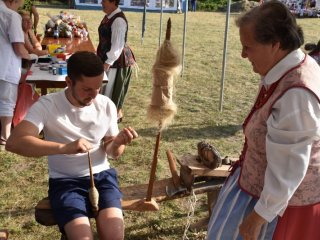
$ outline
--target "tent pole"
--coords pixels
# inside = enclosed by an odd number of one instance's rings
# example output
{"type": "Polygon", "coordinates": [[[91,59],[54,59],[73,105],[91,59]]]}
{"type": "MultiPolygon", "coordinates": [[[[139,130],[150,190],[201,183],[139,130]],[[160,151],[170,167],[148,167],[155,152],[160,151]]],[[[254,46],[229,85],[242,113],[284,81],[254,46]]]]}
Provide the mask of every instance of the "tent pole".
{"type": "Polygon", "coordinates": [[[162,34],[162,26],[163,12],[163,0],[159,0],[161,1],[161,5],[160,20],[160,25],[159,36],[159,40],[158,45],[160,49],[161,44],[162,34]]]}
{"type": "Polygon", "coordinates": [[[230,8],[231,3],[230,5],[231,0],[228,0],[227,2],[227,6],[226,23],[225,28],[224,45],[223,59],[222,70],[221,80],[220,91],[220,97],[219,110],[222,111],[223,105],[223,101],[224,83],[225,74],[226,62],[227,47],[228,35],[229,24],[230,8]]]}
{"type": "Polygon", "coordinates": [[[186,23],[187,19],[188,5],[188,0],[185,0],[185,4],[184,21],[183,37],[183,41],[182,56],[182,62],[181,77],[183,77],[185,61],[185,46],[186,30],[186,23]]]}
{"type": "Polygon", "coordinates": [[[144,0],[144,10],[143,14],[142,27],[141,43],[142,46],[143,43],[144,35],[146,27],[146,8],[147,0],[144,0]]]}

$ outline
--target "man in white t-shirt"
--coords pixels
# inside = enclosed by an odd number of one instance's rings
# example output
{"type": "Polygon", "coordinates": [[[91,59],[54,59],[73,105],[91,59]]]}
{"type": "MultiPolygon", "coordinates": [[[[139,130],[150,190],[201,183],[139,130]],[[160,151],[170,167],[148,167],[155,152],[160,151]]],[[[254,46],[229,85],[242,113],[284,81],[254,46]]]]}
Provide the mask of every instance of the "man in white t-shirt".
{"type": "Polygon", "coordinates": [[[49,179],[49,197],[54,216],[61,232],[66,234],[68,239],[93,239],[89,218],[95,216],[97,224],[97,229],[101,239],[124,239],[124,227],[121,206],[121,199],[122,195],[118,187],[116,171],[110,167],[108,157],[117,158],[123,153],[125,146],[139,135],[130,127],[125,128],[119,132],[117,121],[117,110],[115,104],[107,97],[99,94],[104,75],[104,69],[102,61],[92,52],[77,52],[68,59],[66,82],[68,86],[65,90],[43,96],[33,104],[24,120],[14,129],[6,145],[6,150],[25,156],[39,157],[48,155],[49,179]],[[99,210],[98,215],[94,216],[88,194],[90,186],[90,173],[88,163],[88,150],[92,160],[92,170],[96,187],[99,193],[99,210]],[[38,135],[42,130],[44,134],[44,140],[38,138],[38,135]]]}
{"type": "Polygon", "coordinates": [[[1,58],[0,71],[0,118],[1,126],[0,145],[5,145],[11,131],[11,124],[15,106],[17,97],[18,85],[21,75],[21,58],[29,59],[30,58],[28,53],[24,46],[24,36],[21,23],[21,16],[16,12],[19,7],[23,5],[23,0],[0,0],[0,54],[1,58]]]}

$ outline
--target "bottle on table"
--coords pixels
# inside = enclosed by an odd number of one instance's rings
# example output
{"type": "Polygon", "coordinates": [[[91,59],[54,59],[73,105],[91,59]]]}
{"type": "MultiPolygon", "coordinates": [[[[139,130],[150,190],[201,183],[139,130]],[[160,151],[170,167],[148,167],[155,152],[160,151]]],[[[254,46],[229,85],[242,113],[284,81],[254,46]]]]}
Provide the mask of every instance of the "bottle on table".
{"type": "Polygon", "coordinates": [[[54,38],[57,39],[59,38],[59,29],[58,24],[55,24],[53,35],[54,38]]]}

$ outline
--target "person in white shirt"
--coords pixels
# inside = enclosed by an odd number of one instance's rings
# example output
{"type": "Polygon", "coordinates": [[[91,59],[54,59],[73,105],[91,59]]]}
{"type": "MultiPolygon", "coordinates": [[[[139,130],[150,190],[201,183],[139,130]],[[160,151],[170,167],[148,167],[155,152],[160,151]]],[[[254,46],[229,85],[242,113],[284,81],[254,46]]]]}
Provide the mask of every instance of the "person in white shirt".
{"type": "Polygon", "coordinates": [[[255,102],[243,124],[243,129],[245,141],[241,155],[233,167],[229,177],[223,186],[213,210],[209,221],[207,239],[214,240],[220,239],[269,240],[311,240],[320,239],[319,223],[320,219],[320,68],[314,59],[301,51],[300,47],[304,42],[303,31],[297,24],[295,18],[285,5],[279,1],[273,0],[254,8],[237,19],[236,23],[239,28],[242,51],[241,56],[248,59],[252,65],[253,71],[261,76],[259,91],[255,102]]]}
{"type": "Polygon", "coordinates": [[[99,239],[124,239],[124,230],[123,215],[121,205],[122,194],[118,186],[116,170],[111,167],[108,158],[117,158],[123,154],[125,146],[138,136],[133,128],[127,127],[119,131],[117,123],[117,112],[114,103],[107,97],[99,94],[104,75],[104,67],[100,59],[92,52],[78,51],[69,58],[67,65],[66,90],[42,96],[37,102],[33,104],[24,120],[15,127],[6,144],[6,150],[22,155],[35,157],[48,156],[49,182],[49,198],[54,217],[61,231],[69,240],[86,239],[93,239],[89,218],[95,217],[99,239]],[[92,209],[89,197],[90,181],[90,171],[88,161],[89,153],[91,157],[92,169],[95,185],[99,193],[98,214],[92,209]],[[44,134],[44,139],[40,139],[39,134],[42,130],[44,134]]]}
{"type": "Polygon", "coordinates": [[[21,18],[17,11],[23,4],[23,0],[0,0],[0,54],[1,58],[0,71],[0,120],[1,124],[0,145],[4,146],[8,137],[10,136],[13,115],[17,97],[18,85],[21,75],[21,58],[30,59],[29,55],[24,46],[24,36],[21,24],[21,18]]]}
{"type": "Polygon", "coordinates": [[[108,83],[103,93],[111,99],[116,105],[118,113],[118,122],[122,122],[123,114],[122,108],[129,88],[132,72],[132,68],[135,64],[135,59],[133,53],[127,43],[128,23],[124,14],[118,6],[119,4],[119,0],[102,0],[102,9],[106,14],[100,24],[98,29],[99,35],[99,43],[97,49],[97,54],[104,63],[105,70],[107,73],[108,79],[108,83]]]}

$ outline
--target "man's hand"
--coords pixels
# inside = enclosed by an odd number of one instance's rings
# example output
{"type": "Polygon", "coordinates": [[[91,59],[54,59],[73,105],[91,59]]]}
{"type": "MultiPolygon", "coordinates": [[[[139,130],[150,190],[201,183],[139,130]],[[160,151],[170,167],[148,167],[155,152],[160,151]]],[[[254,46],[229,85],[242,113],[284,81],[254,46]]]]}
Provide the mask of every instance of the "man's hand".
{"type": "Polygon", "coordinates": [[[267,223],[267,221],[259,215],[253,210],[244,220],[240,226],[239,227],[239,231],[244,240],[254,240],[258,239],[259,233],[260,235],[261,228],[263,224],[267,223]]]}
{"type": "Polygon", "coordinates": [[[118,146],[122,145],[126,145],[131,143],[133,139],[137,138],[138,136],[137,132],[132,128],[130,127],[129,127],[122,129],[122,130],[114,139],[114,144],[118,145],[118,146]]]}
{"type": "Polygon", "coordinates": [[[103,139],[104,145],[103,143],[106,152],[109,156],[115,159],[119,157],[123,152],[125,148],[125,144],[126,145],[131,143],[133,139],[137,138],[138,136],[137,132],[132,128],[131,127],[127,127],[123,129],[122,130],[122,131],[118,133],[118,135],[114,137],[106,137],[103,139]]]}
{"type": "Polygon", "coordinates": [[[85,153],[92,149],[92,144],[86,140],[82,138],[79,139],[64,146],[62,151],[66,154],[70,154],[85,153]]]}

